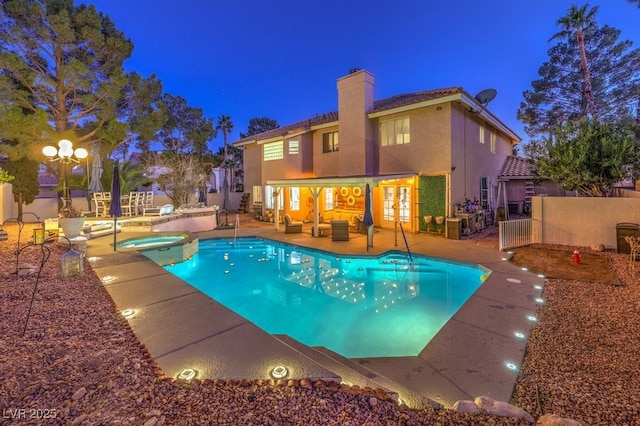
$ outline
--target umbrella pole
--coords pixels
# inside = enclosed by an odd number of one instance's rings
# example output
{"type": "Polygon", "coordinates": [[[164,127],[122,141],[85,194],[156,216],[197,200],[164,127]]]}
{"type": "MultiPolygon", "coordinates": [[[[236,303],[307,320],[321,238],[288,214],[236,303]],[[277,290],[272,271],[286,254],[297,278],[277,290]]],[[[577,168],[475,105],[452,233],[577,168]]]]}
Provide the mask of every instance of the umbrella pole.
{"type": "Polygon", "coordinates": [[[113,251],[116,251],[116,243],[117,225],[117,217],[118,216],[114,215],[113,234],[113,251]]]}

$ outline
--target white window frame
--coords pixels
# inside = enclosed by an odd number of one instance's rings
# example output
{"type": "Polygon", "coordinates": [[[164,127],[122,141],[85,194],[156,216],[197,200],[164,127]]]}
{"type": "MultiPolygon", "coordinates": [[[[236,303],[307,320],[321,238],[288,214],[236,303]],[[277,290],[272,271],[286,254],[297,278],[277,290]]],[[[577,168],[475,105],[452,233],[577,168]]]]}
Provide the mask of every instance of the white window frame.
{"type": "Polygon", "coordinates": [[[330,187],[326,187],[328,188],[325,188],[325,210],[330,210],[334,209],[334,188],[330,187]]]}
{"type": "Polygon", "coordinates": [[[263,202],[262,190],[262,186],[253,186],[252,190],[253,198],[253,204],[262,204],[263,202]]]}
{"type": "Polygon", "coordinates": [[[382,146],[401,145],[410,143],[410,118],[407,116],[389,120],[381,121],[379,127],[380,145],[382,146]]]}
{"type": "Polygon", "coordinates": [[[284,145],[283,141],[277,141],[275,142],[267,143],[263,145],[263,161],[270,161],[282,159],[284,158],[284,145]]]}
{"type": "Polygon", "coordinates": [[[490,132],[490,152],[493,154],[497,153],[496,152],[496,140],[497,138],[495,133],[494,132],[490,132]]]}
{"type": "Polygon", "coordinates": [[[289,207],[291,211],[300,211],[301,207],[300,198],[300,188],[298,187],[290,187],[289,190],[289,207]]]}
{"type": "Polygon", "coordinates": [[[288,143],[288,154],[291,155],[298,155],[299,153],[299,140],[289,140],[288,143]]]}
{"type": "Polygon", "coordinates": [[[333,131],[331,132],[327,132],[322,134],[322,145],[323,153],[335,152],[339,151],[339,138],[338,131],[333,131]],[[329,146],[325,146],[325,137],[329,137],[329,146]]]}
{"type": "Polygon", "coordinates": [[[485,130],[484,126],[479,126],[479,142],[480,144],[484,144],[485,142],[485,130]]]}
{"type": "MultiPolygon", "coordinates": [[[[275,188],[270,185],[265,185],[265,192],[264,190],[265,197],[264,202],[265,200],[265,208],[270,209],[274,209],[274,196],[275,188]]],[[[278,198],[279,202],[279,210],[284,210],[284,202],[282,194],[282,190],[278,198]]]]}

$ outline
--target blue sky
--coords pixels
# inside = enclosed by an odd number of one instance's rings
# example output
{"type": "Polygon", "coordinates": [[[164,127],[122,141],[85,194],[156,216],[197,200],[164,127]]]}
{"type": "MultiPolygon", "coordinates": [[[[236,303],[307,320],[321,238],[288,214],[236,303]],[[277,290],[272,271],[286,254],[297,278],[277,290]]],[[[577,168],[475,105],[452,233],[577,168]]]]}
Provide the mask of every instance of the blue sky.
{"type": "MultiPolygon", "coordinates": [[[[556,20],[565,15],[571,4],[585,4],[562,0],[505,0],[436,2],[428,0],[329,0],[319,1],[297,0],[180,0],[88,0],[97,10],[107,14],[134,44],[133,56],[125,63],[126,68],[146,76],[155,73],[162,81],[166,92],[184,97],[190,105],[203,109],[206,116],[215,118],[223,114],[230,116],[235,127],[229,141],[237,139],[252,117],[267,116],[284,125],[337,109],[336,81],[354,68],[364,68],[375,76],[375,100],[398,94],[459,85],[473,95],[486,88],[495,88],[499,94],[488,108],[526,141],[523,125],[515,118],[523,93],[537,77],[537,70],[548,58],[549,38],[558,31],[556,20]]],[[[640,9],[624,0],[601,0],[597,16],[598,23],[612,26],[622,30],[621,39],[629,39],[640,49],[640,9]]],[[[212,144],[214,150],[223,143],[220,134],[212,144]]]]}

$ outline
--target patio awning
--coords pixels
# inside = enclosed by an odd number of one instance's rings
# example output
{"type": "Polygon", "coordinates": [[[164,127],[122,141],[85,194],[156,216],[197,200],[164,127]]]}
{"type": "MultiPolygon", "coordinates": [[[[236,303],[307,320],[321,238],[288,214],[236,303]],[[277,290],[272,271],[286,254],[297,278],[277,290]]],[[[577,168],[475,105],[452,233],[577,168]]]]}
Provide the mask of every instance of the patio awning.
{"type": "Polygon", "coordinates": [[[415,173],[406,173],[402,174],[396,174],[372,176],[359,176],[337,177],[305,178],[271,180],[267,180],[266,184],[275,187],[314,187],[318,188],[344,186],[348,187],[353,186],[363,187],[368,183],[372,186],[378,186],[378,182],[389,180],[409,178],[418,175],[415,173]]]}

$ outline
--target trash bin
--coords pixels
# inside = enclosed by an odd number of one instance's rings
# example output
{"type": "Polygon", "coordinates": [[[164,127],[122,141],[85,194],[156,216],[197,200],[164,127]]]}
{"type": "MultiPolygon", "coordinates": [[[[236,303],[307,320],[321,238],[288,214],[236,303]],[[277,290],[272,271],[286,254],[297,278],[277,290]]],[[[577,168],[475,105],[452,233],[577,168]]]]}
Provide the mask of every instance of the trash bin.
{"type": "Polygon", "coordinates": [[[618,223],[616,226],[617,248],[617,253],[625,253],[630,254],[631,248],[629,244],[625,239],[626,236],[633,236],[635,237],[640,236],[640,225],[635,223],[618,223]]]}
{"type": "Polygon", "coordinates": [[[461,238],[462,218],[447,218],[446,223],[446,235],[447,239],[454,239],[458,240],[461,238]]]}

